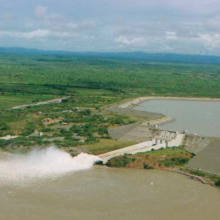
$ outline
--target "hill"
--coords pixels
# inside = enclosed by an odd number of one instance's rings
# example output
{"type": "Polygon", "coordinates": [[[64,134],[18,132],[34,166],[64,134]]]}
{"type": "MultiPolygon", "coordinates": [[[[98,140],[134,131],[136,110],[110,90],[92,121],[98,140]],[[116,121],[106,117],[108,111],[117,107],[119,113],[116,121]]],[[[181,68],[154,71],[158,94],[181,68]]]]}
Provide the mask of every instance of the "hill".
{"type": "Polygon", "coordinates": [[[50,51],[34,49],[19,48],[15,47],[8,48],[4,47],[0,47],[0,54],[6,54],[29,55],[44,55],[67,56],[84,57],[95,58],[104,58],[119,59],[123,60],[146,61],[169,62],[193,63],[214,64],[220,64],[220,57],[218,56],[193,55],[183,54],[160,53],[156,53],[134,52],[79,52],[57,51],[50,51]]]}

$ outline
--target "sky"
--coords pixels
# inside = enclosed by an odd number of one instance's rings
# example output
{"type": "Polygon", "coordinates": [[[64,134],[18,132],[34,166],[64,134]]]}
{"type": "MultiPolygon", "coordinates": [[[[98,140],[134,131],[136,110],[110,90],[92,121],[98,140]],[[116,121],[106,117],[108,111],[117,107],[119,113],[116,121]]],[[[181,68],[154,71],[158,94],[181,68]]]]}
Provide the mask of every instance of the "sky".
{"type": "Polygon", "coordinates": [[[80,51],[113,52],[140,51],[154,53],[178,53],[183,54],[220,55],[220,0],[0,0],[0,47],[22,47],[49,50],[80,51]]]}

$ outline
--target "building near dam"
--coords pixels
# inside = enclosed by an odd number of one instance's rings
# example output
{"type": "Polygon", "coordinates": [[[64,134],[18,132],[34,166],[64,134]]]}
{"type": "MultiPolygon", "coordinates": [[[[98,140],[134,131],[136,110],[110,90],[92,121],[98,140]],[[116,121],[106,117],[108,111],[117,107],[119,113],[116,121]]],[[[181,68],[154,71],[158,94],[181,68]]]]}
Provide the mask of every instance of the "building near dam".
{"type": "Polygon", "coordinates": [[[161,130],[155,129],[153,130],[145,126],[135,124],[132,125],[124,126],[118,128],[112,129],[109,132],[112,138],[114,138],[120,141],[121,140],[125,141],[126,140],[140,142],[138,144],[120,149],[100,155],[99,156],[103,161],[103,163],[105,163],[112,158],[117,156],[121,156],[125,154],[134,154],[138,153],[151,151],[152,149],[157,150],[162,148],[171,147],[177,147],[182,145],[184,140],[185,134],[180,133],[178,132],[161,130]]]}

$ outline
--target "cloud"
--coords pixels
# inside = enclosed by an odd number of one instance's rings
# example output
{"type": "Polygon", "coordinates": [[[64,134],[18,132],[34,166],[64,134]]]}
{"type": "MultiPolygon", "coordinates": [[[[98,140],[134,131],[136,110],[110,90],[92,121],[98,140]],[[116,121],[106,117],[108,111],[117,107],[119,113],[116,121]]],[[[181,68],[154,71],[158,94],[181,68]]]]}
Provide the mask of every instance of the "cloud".
{"type": "Polygon", "coordinates": [[[220,16],[216,16],[216,17],[208,19],[208,20],[204,22],[204,26],[206,30],[207,29],[209,31],[219,32],[220,30],[220,16]]]}
{"type": "Polygon", "coordinates": [[[220,34],[199,34],[199,36],[198,40],[200,41],[209,47],[214,48],[220,48],[220,34]]]}
{"type": "Polygon", "coordinates": [[[98,26],[96,22],[94,21],[85,21],[76,23],[71,22],[67,23],[63,23],[62,28],[64,28],[68,30],[82,31],[95,30],[97,27],[98,26]]]}
{"type": "Polygon", "coordinates": [[[128,37],[123,36],[119,36],[116,40],[117,43],[127,45],[141,46],[146,44],[146,39],[142,37],[137,37],[130,39],[126,38],[128,37]]]}
{"type": "Polygon", "coordinates": [[[73,1],[65,0],[40,0],[36,1],[24,0],[18,2],[17,0],[10,0],[1,5],[0,10],[0,46],[8,45],[15,46],[21,45],[24,46],[48,49],[71,50],[86,51],[90,50],[97,51],[124,51],[141,50],[149,52],[197,53],[202,54],[206,53],[220,55],[220,18],[219,14],[220,8],[219,0],[110,0],[82,0],[77,0],[73,1]]]}
{"type": "Polygon", "coordinates": [[[169,40],[176,40],[177,39],[176,32],[168,31],[164,32],[166,33],[166,39],[169,40]]]}
{"type": "Polygon", "coordinates": [[[4,37],[21,38],[31,39],[38,38],[55,37],[62,37],[60,38],[67,37],[72,37],[77,36],[73,33],[67,32],[58,32],[47,30],[42,30],[38,29],[40,30],[36,30],[28,32],[12,31],[0,31],[0,37],[4,37]]]}
{"type": "Polygon", "coordinates": [[[38,22],[39,22],[43,25],[47,26],[52,25],[50,26],[55,26],[57,24],[66,22],[65,21],[65,16],[61,15],[63,14],[57,13],[48,13],[48,7],[46,6],[38,5],[34,10],[34,15],[39,19],[38,22]]]}
{"type": "Polygon", "coordinates": [[[0,31],[0,37],[7,37],[24,38],[29,39],[36,38],[47,37],[49,35],[50,31],[46,30],[36,30],[34,31],[28,32],[12,31],[0,31]]]}
{"type": "Polygon", "coordinates": [[[40,18],[45,18],[47,15],[47,8],[48,7],[39,5],[35,8],[34,13],[35,15],[40,18]]]}

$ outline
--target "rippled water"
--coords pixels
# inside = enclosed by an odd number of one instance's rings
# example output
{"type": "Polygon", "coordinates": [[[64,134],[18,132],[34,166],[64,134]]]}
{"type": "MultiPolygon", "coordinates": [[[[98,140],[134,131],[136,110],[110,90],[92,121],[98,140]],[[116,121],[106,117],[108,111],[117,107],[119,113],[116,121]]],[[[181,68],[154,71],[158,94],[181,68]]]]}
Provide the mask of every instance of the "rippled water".
{"type": "Polygon", "coordinates": [[[161,113],[176,119],[176,122],[161,126],[162,129],[167,129],[179,131],[188,130],[189,133],[195,133],[203,136],[220,137],[220,102],[197,101],[175,100],[152,100],[143,103],[137,107],[133,108],[139,110],[143,110],[152,112],[161,113]]]}

